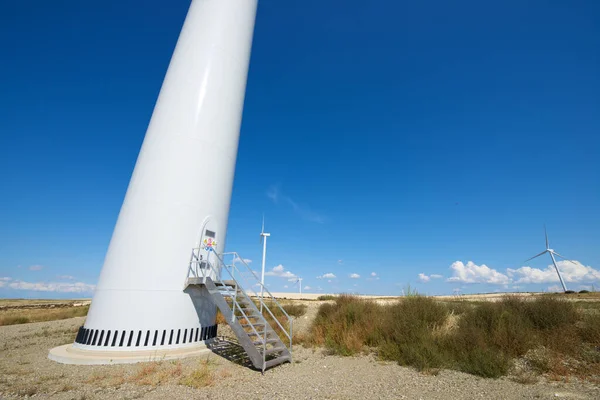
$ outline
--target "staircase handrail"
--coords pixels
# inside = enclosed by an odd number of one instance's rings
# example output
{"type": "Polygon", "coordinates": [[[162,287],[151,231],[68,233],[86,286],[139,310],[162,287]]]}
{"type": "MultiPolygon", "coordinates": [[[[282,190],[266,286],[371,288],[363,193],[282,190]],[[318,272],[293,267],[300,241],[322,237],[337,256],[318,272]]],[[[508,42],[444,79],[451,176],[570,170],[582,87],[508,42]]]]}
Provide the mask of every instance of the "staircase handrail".
{"type": "MultiPolygon", "coordinates": [[[[237,252],[227,252],[222,255],[232,255],[237,258],[237,260],[244,264],[248,270],[255,277],[258,282],[258,284],[262,290],[268,294],[269,296],[277,305],[288,319],[293,319],[285,310],[279,303],[269,290],[262,283],[256,274],[249,266],[244,260],[245,259],[241,258],[237,252]]],[[[235,268],[240,270],[237,267],[235,268]]]]}
{"type": "MultiPolygon", "coordinates": [[[[260,281],[258,277],[245,261],[241,258],[237,252],[227,252],[220,255],[214,251],[213,254],[224,268],[233,281],[237,281],[233,274],[236,270],[241,278],[245,279],[239,268],[237,268],[234,262],[229,266],[224,261],[224,256],[233,254],[234,260],[240,260],[257,281],[259,286],[267,293],[272,300],[279,308],[288,320],[289,326],[289,333],[282,325],[261,297],[254,291],[255,295],[259,300],[260,304],[265,308],[279,327],[289,340],[290,344],[289,348],[290,352],[292,348],[293,320],[271,293],[260,281]],[[232,271],[227,267],[231,267],[234,270],[232,271]]],[[[201,262],[195,253],[196,249],[200,253],[201,248],[193,248],[190,263],[190,269],[198,278],[200,269],[203,278],[208,278],[203,268],[197,268],[201,262]],[[196,265],[195,271],[192,267],[193,263],[196,265]]],[[[214,266],[209,260],[202,260],[218,278],[220,270],[214,266]]],[[[252,328],[259,338],[260,336],[238,303],[238,308],[242,313],[244,317],[252,327],[252,328]]],[[[241,284],[236,286],[245,296],[250,297],[241,284]]],[[[261,313],[253,302],[249,305],[254,308],[260,315],[261,313]]],[[[232,312],[237,302],[235,300],[232,306],[232,312]]],[[[253,290],[251,285],[249,289],[253,290]]],[[[231,290],[225,289],[229,292],[231,290]]]]}
{"type": "MultiPolygon", "coordinates": [[[[262,283],[256,274],[243,259],[239,255],[237,252],[227,252],[222,254],[223,256],[228,255],[232,255],[236,261],[240,261],[246,268],[254,277],[257,281],[260,289],[265,293],[266,293],[271,300],[280,309],[287,319],[290,325],[290,331],[292,328],[292,323],[293,319],[285,310],[268,289],[262,283]]],[[[291,331],[289,335],[286,329],[282,326],[266,304],[263,299],[264,296],[260,297],[255,290],[254,292],[256,297],[260,298],[260,303],[264,306],[275,321],[281,329],[286,335],[290,340],[290,347],[291,345],[292,338],[291,331]]],[[[242,277],[241,271],[237,267],[234,261],[231,266],[237,270],[242,277]]],[[[228,266],[223,262],[224,267],[228,266]]]]}

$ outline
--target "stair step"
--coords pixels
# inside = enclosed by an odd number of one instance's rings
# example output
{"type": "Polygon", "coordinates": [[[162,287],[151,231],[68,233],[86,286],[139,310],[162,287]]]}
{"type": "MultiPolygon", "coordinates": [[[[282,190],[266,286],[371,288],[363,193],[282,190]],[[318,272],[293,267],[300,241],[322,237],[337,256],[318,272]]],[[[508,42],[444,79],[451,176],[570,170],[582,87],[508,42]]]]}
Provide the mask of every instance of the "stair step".
{"type": "MultiPolygon", "coordinates": [[[[263,337],[265,332],[264,330],[260,331],[257,330],[257,332],[251,331],[247,332],[248,335],[250,336],[250,335],[263,337]]],[[[268,335],[271,335],[276,334],[276,332],[272,331],[266,331],[268,337],[268,335]]]]}
{"type": "Polygon", "coordinates": [[[265,323],[259,322],[255,323],[249,324],[241,324],[241,326],[245,328],[250,327],[264,327],[265,325],[265,323]]]}
{"type": "MultiPolygon", "coordinates": [[[[269,349],[268,348],[265,352],[265,355],[270,355],[276,353],[281,352],[287,349],[286,347],[274,347],[269,349]]],[[[258,349],[261,354],[262,354],[262,349],[258,349]]]]}
{"type": "MultiPolygon", "coordinates": [[[[230,292],[226,291],[219,291],[220,294],[226,298],[226,301],[231,299],[234,296],[238,297],[236,298],[241,298],[241,295],[238,293],[236,296],[235,292],[231,291],[230,292]]],[[[238,300],[237,300],[238,302],[240,301],[238,300]]]]}
{"type": "Polygon", "coordinates": [[[246,302],[242,299],[238,297],[236,300],[236,303],[239,303],[237,304],[243,307],[241,308],[250,308],[254,309],[256,307],[252,307],[251,303],[246,302]]]}
{"type": "Polygon", "coordinates": [[[216,287],[225,286],[232,286],[232,287],[237,285],[237,282],[234,280],[224,280],[220,281],[216,281],[214,282],[216,287]]]}
{"type": "MultiPolygon", "coordinates": [[[[269,338],[266,340],[266,344],[270,344],[274,343],[281,342],[279,338],[269,338]]],[[[256,346],[257,345],[264,345],[263,340],[257,340],[252,343],[256,346]]]]}
{"type": "MultiPolygon", "coordinates": [[[[262,315],[253,313],[249,313],[245,312],[246,315],[237,315],[235,316],[239,319],[246,319],[250,318],[255,319],[261,319],[263,318],[262,315]]],[[[246,311],[245,309],[244,311],[246,311]]]]}
{"type": "MultiPolygon", "coordinates": [[[[250,306],[252,303],[246,299],[242,295],[238,293],[235,297],[236,297],[236,302],[240,304],[250,306]]],[[[233,297],[234,293],[222,292],[219,293],[224,296],[229,305],[233,301],[233,297]]]]}
{"type": "Polygon", "coordinates": [[[264,368],[266,369],[276,365],[291,361],[291,357],[288,355],[284,355],[286,356],[281,356],[279,357],[265,362],[265,366],[264,368]]]}

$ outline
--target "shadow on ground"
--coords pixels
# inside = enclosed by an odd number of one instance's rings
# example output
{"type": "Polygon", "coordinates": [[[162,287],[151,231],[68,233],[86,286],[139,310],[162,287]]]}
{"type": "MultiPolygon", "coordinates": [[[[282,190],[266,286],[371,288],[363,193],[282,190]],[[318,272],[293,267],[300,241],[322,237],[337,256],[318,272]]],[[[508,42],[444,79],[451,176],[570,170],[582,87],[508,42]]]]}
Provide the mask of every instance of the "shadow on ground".
{"type": "Polygon", "coordinates": [[[235,341],[224,337],[217,337],[209,344],[207,346],[212,352],[234,363],[251,369],[255,369],[251,362],[242,346],[235,341]]]}

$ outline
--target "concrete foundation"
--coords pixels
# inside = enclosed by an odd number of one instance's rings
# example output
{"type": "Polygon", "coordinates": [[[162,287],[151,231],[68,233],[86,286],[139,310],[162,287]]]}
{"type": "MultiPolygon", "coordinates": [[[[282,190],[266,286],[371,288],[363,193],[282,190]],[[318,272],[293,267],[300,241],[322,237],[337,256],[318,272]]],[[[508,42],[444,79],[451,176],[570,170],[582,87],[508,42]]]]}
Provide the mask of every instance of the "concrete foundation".
{"type": "Polygon", "coordinates": [[[211,353],[211,350],[206,346],[213,341],[210,340],[203,343],[188,347],[183,348],[131,351],[126,352],[120,351],[100,351],[96,350],[92,351],[76,348],[71,344],[61,346],[51,349],[49,353],[48,358],[54,361],[65,364],[86,365],[117,364],[121,364],[179,359],[184,358],[198,356],[211,353]]]}

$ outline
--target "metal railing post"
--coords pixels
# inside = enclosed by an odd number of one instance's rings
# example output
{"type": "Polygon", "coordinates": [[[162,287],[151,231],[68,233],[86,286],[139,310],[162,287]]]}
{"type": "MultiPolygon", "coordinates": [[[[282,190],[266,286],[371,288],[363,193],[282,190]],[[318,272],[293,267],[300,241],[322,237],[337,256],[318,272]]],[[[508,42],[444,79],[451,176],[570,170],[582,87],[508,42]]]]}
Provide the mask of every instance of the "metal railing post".
{"type": "Polygon", "coordinates": [[[266,358],[267,332],[267,328],[265,324],[264,328],[263,339],[263,350],[262,354],[263,358],[262,372],[264,373],[265,368],[266,358]]]}

